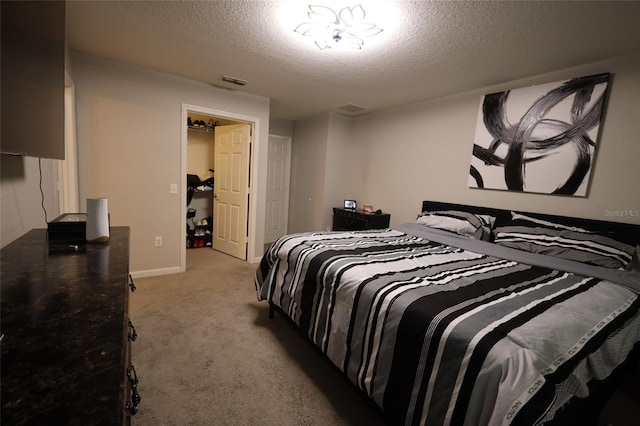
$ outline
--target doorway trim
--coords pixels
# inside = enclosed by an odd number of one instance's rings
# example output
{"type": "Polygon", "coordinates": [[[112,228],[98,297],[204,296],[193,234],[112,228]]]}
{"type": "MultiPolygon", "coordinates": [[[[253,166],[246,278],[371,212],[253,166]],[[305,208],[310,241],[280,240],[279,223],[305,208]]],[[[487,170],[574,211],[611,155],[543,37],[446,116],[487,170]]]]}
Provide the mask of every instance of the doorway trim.
{"type": "Polygon", "coordinates": [[[256,182],[257,162],[256,158],[257,146],[259,144],[260,124],[260,119],[257,117],[183,103],[181,106],[181,149],[180,168],[181,174],[179,195],[180,193],[181,217],[180,227],[181,243],[180,272],[186,272],[186,244],[184,239],[186,215],[187,210],[186,201],[187,148],[187,119],[189,111],[196,113],[214,116],[226,119],[245,122],[253,125],[252,145],[249,163],[251,178],[249,189],[248,238],[247,261],[251,261],[251,256],[255,251],[256,236],[255,234],[257,215],[257,199],[256,182]]]}

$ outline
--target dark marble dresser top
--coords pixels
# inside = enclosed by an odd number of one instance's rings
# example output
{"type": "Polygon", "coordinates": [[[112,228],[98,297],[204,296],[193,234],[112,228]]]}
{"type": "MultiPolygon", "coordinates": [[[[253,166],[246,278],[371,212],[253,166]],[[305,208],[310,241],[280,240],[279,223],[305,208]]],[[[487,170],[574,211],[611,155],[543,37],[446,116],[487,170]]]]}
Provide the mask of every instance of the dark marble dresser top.
{"type": "Polygon", "coordinates": [[[0,251],[1,321],[1,416],[3,425],[120,425],[124,420],[125,371],[128,354],[128,315],[129,227],[111,227],[109,243],[80,244],[77,251],[65,244],[48,242],[44,228],[32,230],[0,251]]]}

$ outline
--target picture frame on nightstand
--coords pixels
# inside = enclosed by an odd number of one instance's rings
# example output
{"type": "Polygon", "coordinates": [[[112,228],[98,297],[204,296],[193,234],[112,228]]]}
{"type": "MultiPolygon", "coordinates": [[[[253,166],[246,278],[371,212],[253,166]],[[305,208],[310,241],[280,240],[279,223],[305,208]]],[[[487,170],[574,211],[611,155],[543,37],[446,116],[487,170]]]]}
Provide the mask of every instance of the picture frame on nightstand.
{"type": "Polygon", "coordinates": [[[356,200],[344,200],[344,209],[346,210],[355,211],[357,208],[357,204],[356,200]]]}

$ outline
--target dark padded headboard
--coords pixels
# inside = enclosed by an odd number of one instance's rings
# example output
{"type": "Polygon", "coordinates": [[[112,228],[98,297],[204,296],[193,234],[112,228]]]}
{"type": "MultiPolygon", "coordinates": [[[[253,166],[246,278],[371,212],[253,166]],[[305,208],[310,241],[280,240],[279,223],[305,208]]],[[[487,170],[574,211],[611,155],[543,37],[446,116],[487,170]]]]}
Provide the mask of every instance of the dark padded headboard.
{"type": "MultiPolygon", "coordinates": [[[[526,212],[515,210],[520,213],[556,223],[584,228],[592,231],[611,232],[624,236],[624,240],[628,242],[636,245],[640,244],[640,225],[581,218],[526,212]]],[[[456,210],[479,214],[488,214],[496,217],[496,227],[511,219],[511,210],[500,209],[434,201],[423,201],[421,212],[439,210],[456,210]]]]}

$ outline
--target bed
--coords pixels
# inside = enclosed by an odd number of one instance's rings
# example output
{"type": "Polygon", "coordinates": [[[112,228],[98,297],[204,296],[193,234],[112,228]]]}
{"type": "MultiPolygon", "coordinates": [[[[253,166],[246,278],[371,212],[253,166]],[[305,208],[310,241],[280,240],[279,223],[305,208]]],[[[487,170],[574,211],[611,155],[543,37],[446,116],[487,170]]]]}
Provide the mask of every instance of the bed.
{"type": "Polygon", "coordinates": [[[591,418],[626,368],[636,368],[640,343],[640,270],[639,263],[640,225],[582,219],[437,202],[424,201],[416,222],[388,229],[345,232],[338,231],[293,234],[282,237],[264,254],[254,279],[258,298],[270,302],[270,316],[276,310],[288,318],[334,365],[378,407],[388,424],[424,425],[575,424],[579,415],[591,418]]]}

